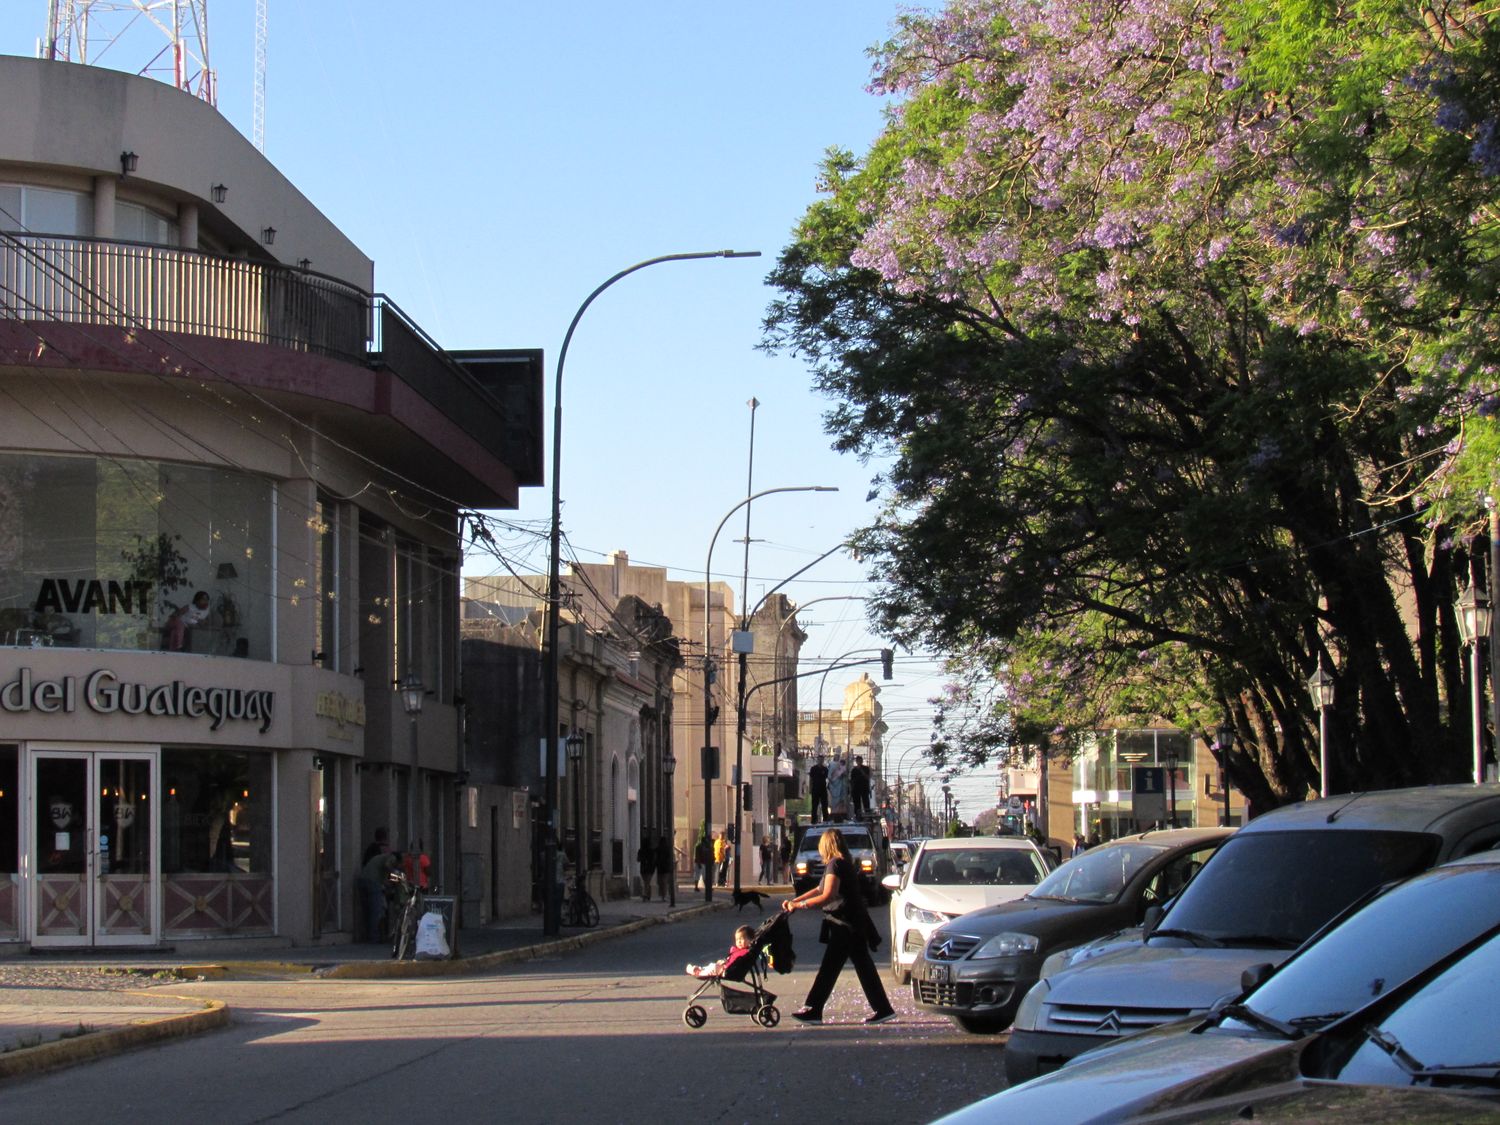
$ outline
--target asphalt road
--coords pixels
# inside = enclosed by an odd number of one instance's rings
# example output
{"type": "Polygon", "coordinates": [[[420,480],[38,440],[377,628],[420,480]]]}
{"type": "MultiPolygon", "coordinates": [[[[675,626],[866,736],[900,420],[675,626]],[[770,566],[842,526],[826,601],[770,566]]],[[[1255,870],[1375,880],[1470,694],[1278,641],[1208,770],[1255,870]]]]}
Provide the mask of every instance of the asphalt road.
{"type": "MultiPolygon", "coordinates": [[[[773,1030],[711,1004],[706,1027],[690,1031],[680,1017],[693,984],[682,966],[723,954],[737,922],[759,920],[730,911],[635,933],[550,960],[512,966],[485,976],[372,982],[307,979],[205,982],[172,989],[176,993],[227,1000],[235,1012],[230,1029],[8,1085],[0,1099],[6,1123],[53,1123],[67,1107],[110,1122],[188,1119],[222,1125],[256,1122],[588,1122],[859,1122],[863,1125],[923,1122],[1003,1087],[1002,1039],[963,1035],[943,1020],[915,1013],[908,995],[891,990],[901,1019],[873,1029],[859,1024],[867,1012],[852,970],[845,970],[822,1027],[804,1027],[787,1018],[773,1030]]],[[[785,1016],[801,1004],[821,954],[815,917],[799,914],[794,920],[799,967],[769,983],[785,1016]]]]}

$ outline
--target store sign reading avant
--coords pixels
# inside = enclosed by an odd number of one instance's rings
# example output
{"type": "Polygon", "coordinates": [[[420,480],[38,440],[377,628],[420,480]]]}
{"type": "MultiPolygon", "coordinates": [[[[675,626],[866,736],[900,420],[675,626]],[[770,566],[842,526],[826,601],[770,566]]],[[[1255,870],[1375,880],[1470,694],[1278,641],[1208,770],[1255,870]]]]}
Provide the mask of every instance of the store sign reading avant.
{"type": "Polygon", "coordinates": [[[30,668],[20,668],[16,678],[0,687],[0,711],[15,713],[31,711],[71,714],[78,710],[80,703],[95,713],[210,719],[210,730],[218,731],[225,722],[259,722],[259,732],[264,734],[272,723],[275,692],[268,690],[193,686],[178,680],[156,686],[120,681],[113,671],[101,668],[81,678],[69,675],[54,679],[33,679],[30,668]]]}

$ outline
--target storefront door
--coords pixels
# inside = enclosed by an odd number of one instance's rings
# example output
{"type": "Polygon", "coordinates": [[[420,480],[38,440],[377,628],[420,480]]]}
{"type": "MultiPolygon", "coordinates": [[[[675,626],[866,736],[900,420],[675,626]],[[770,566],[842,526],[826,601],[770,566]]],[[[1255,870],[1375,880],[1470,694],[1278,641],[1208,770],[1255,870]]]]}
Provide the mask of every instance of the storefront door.
{"type": "Polygon", "coordinates": [[[31,941],[37,946],[149,945],[157,941],[159,868],[157,853],[157,752],[153,749],[125,751],[33,748],[29,756],[30,853],[33,873],[28,914],[31,941]]]}

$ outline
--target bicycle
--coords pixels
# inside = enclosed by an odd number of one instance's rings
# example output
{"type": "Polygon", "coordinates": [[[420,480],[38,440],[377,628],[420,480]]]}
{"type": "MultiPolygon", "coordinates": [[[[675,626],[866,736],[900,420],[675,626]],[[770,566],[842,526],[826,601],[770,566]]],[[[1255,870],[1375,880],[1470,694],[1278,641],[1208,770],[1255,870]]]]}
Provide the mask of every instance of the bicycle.
{"type": "Polygon", "coordinates": [[[390,905],[389,916],[393,959],[402,960],[415,955],[416,939],[418,924],[426,908],[421,890],[413,885],[402,870],[398,868],[390,873],[389,879],[395,888],[395,895],[390,905]]]}
{"type": "Polygon", "coordinates": [[[569,926],[581,926],[591,928],[598,925],[600,918],[598,907],[595,901],[583,885],[582,879],[576,875],[569,888],[568,893],[563,903],[563,913],[562,924],[569,926]]]}

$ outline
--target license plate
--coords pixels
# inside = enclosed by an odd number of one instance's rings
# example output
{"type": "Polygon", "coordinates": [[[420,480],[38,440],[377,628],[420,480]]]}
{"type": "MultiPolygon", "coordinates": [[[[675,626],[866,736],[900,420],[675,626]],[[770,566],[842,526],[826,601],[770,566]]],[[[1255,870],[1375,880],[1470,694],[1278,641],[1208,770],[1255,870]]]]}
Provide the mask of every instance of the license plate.
{"type": "Polygon", "coordinates": [[[948,983],[950,979],[950,965],[928,962],[923,965],[923,979],[933,983],[944,984],[948,983]]]}

